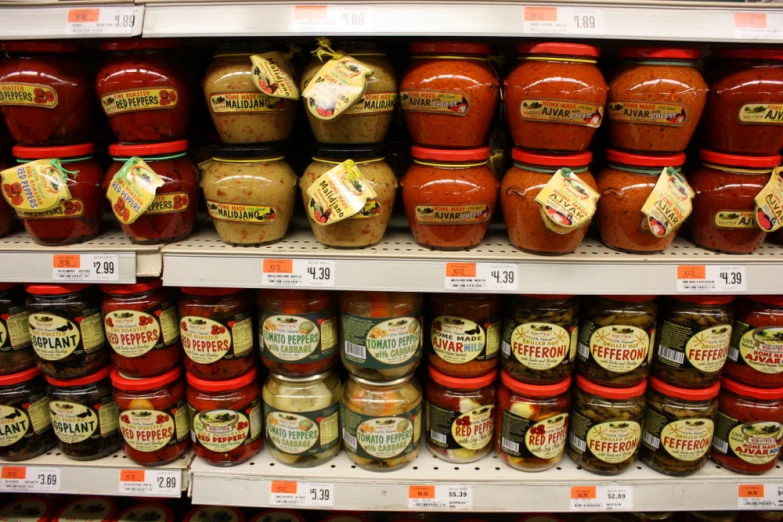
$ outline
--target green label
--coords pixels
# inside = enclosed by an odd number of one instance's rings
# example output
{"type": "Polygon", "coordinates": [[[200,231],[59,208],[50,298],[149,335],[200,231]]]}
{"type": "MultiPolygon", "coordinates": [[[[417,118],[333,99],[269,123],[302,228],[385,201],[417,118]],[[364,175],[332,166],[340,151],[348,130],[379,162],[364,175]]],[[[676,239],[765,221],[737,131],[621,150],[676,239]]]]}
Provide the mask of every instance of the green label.
{"type": "Polygon", "coordinates": [[[274,448],[281,452],[292,455],[305,456],[314,456],[327,452],[339,444],[339,430],[338,403],[331,405],[327,408],[308,412],[299,412],[295,413],[278,410],[264,402],[264,416],[266,425],[267,441],[274,448]]]}
{"type": "Polygon", "coordinates": [[[385,318],[369,318],[346,314],[342,314],[342,324],[345,359],[363,368],[378,369],[392,368],[409,364],[421,357],[423,340],[421,324],[421,313],[412,316],[385,318]]]}
{"type": "Polygon", "coordinates": [[[279,363],[311,363],[323,360],[332,356],[336,350],[339,333],[337,321],[337,313],[333,308],[321,312],[290,315],[260,311],[259,321],[261,325],[259,340],[262,353],[266,358],[279,363]]]}
{"type": "Polygon", "coordinates": [[[342,418],[343,434],[343,441],[348,452],[353,453],[360,457],[372,460],[398,458],[414,451],[418,448],[421,438],[421,418],[422,406],[420,402],[414,409],[399,415],[384,417],[376,417],[358,414],[341,404],[340,414],[342,418]]]}

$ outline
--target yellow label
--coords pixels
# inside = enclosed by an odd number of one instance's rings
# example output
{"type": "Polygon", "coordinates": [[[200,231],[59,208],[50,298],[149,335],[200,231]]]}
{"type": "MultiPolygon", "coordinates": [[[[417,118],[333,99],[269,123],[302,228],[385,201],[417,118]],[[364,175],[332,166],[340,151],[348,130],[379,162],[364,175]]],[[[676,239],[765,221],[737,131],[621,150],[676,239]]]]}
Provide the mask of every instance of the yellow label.
{"type": "Polygon", "coordinates": [[[519,325],[511,334],[510,340],[511,351],[516,359],[526,367],[536,370],[546,370],[557,367],[564,360],[571,357],[571,351],[572,337],[566,329],[557,325],[546,323],[531,322],[519,325]]]}
{"type": "Polygon", "coordinates": [[[552,100],[544,99],[525,99],[520,104],[520,115],[523,120],[577,125],[598,128],[601,124],[603,117],[603,108],[599,105],[585,103],[577,101],[552,100]]]}
{"type": "Polygon", "coordinates": [[[727,442],[735,454],[742,460],[755,465],[762,465],[776,460],[779,456],[782,439],[782,428],[779,422],[752,422],[735,426],[729,433],[727,442]]]}
{"type": "Polygon", "coordinates": [[[352,216],[347,219],[362,219],[375,218],[380,216],[382,209],[381,203],[377,200],[373,199],[368,199],[364,206],[359,212],[352,216]]]}
{"type": "Polygon", "coordinates": [[[353,160],[346,160],[323,174],[309,187],[307,192],[310,198],[307,210],[311,218],[319,225],[328,225],[341,221],[357,214],[364,208],[368,199],[378,197],[353,160]]]}
{"type": "Polygon", "coordinates": [[[456,443],[464,448],[475,451],[479,450],[487,446],[493,438],[494,432],[494,423],[495,415],[494,406],[484,406],[462,414],[456,418],[451,427],[451,433],[456,443]]]}
{"type": "Polygon", "coordinates": [[[19,313],[11,314],[10,313],[0,314],[0,347],[4,347],[7,349],[9,345],[13,349],[27,345],[31,343],[31,339],[29,325],[29,315],[23,308],[19,313]]]}
{"type": "Polygon", "coordinates": [[[379,459],[388,459],[393,458],[402,453],[414,442],[414,426],[409,420],[404,418],[387,417],[367,420],[358,426],[357,431],[358,444],[370,455],[379,459]]]}
{"type": "Polygon", "coordinates": [[[727,325],[723,325],[703,330],[692,336],[687,342],[685,348],[686,357],[691,364],[696,368],[704,372],[717,372],[722,369],[728,355],[731,337],[732,327],[727,325]]]}
{"type": "Polygon", "coordinates": [[[695,461],[704,456],[709,449],[712,442],[714,427],[713,421],[705,418],[693,418],[691,419],[675,421],[666,425],[661,432],[660,438],[663,448],[676,459],[684,461],[695,461]]]}
{"type": "Polygon", "coordinates": [[[175,421],[168,413],[155,410],[135,409],[121,412],[119,419],[119,426],[125,442],[133,448],[141,452],[149,453],[157,451],[165,447],[171,439],[177,436],[175,421]]]}
{"type": "Polygon", "coordinates": [[[348,110],[358,102],[365,93],[367,77],[373,74],[374,69],[349,56],[343,55],[338,55],[324,64],[304,89],[302,95],[307,101],[306,106],[313,116],[326,121],[333,120],[348,110]]]}
{"type": "Polygon", "coordinates": [[[179,192],[177,193],[171,193],[156,195],[152,202],[145,212],[147,215],[174,213],[183,212],[187,209],[189,202],[189,197],[187,193],[183,192],[179,192]]]}
{"type": "Polygon", "coordinates": [[[608,118],[614,121],[642,124],[662,125],[673,127],[680,127],[684,125],[687,117],[686,111],[684,106],[676,104],[667,104],[644,102],[619,101],[608,103],[608,118]]]}
{"type": "Polygon", "coordinates": [[[210,95],[209,100],[212,112],[217,113],[247,113],[270,112],[281,112],[285,110],[287,106],[285,99],[279,98],[273,98],[259,92],[228,92],[226,93],[218,93],[210,95]]]}
{"type": "Polygon", "coordinates": [[[38,212],[30,212],[18,211],[17,214],[20,218],[29,220],[42,219],[51,219],[74,218],[82,216],[84,212],[84,204],[82,200],[78,199],[62,200],[53,208],[46,211],[38,212]]]}
{"type": "Polygon", "coordinates": [[[15,407],[0,405],[0,447],[5,447],[10,446],[21,440],[28,431],[31,425],[30,420],[26,412],[15,407]]]}
{"type": "Polygon", "coordinates": [[[396,104],[397,94],[392,92],[386,93],[365,93],[360,100],[348,110],[348,114],[352,115],[361,114],[372,114],[390,112],[394,110],[396,104]]]}
{"type": "Polygon", "coordinates": [[[592,335],[590,341],[590,348],[591,354],[597,364],[609,371],[620,373],[628,373],[647,361],[650,348],[650,337],[647,332],[637,327],[624,325],[616,325],[598,328],[592,335]]]}
{"type": "Polygon", "coordinates": [[[118,220],[123,224],[132,224],[151,206],[155,198],[157,189],[165,183],[140,157],[131,157],[114,176],[105,197],[111,202],[113,211],[118,220]]]}
{"type": "MultiPolygon", "coordinates": [[[[289,412],[272,412],[267,415],[266,423],[267,433],[277,449],[288,454],[295,455],[303,453],[314,447],[322,439],[318,423],[311,419],[289,412]]],[[[332,415],[336,417],[338,413],[332,415]]]]}
{"type": "Polygon", "coordinates": [[[758,102],[743,105],[740,109],[738,115],[738,121],[742,124],[783,125],[783,104],[775,103],[758,102]]]}
{"type": "Polygon", "coordinates": [[[464,116],[469,113],[471,104],[470,99],[467,95],[460,92],[445,92],[420,90],[421,91],[402,91],[400,95],[402,111],[411,112],[439,113],[459,116],[464,116]]]}
{"type": "Polygon", "coordinates": [[[641,439],[641,427],[639,423],[632,421],[624,421],[618,420],[594,425],[589,430],[586,436],[587,445],[591,453],[602,461],[613,464],[623,462],[631,458],[639,446],[641,439]]]}
{"type": "Polygon", "coordinates": [[[551,459],[557,457],[562,454],[565,448],[568,423],[568,414],[561,414],[547,419],[537,423],[530,427],[525,436],[525,443],[529,451],[535,456],[542,459],[551,459]]]}
{"type": "Polygon", "coordinates": [[[124,113],[150,110],[173,109],[178,105],[179,99],[179,94],[177,90],[171,87],[158,87],[154,88],[132,89],[112,93],[102,96],[101,100],[102,108],[107,116],[112,116],[124,113]]]}
{"type": "Polygon", "coordinates": [[[659,238],[667,236],[680,226],[692,211],[692,200],[695,194],[683,176],[671,167],[666,167],[662,171],[656,184],[641,210],[646,217],[645,223],[651,234],[659,238]]]}
{"type": "Polygon", "coordinates": [[[748,331],[742,336],[739,342],[739,350],[745,362],[754,369],[764,374],[778,374],[783,372],[783,327],[763,327],[748,331]]]}
{"type": "Polygon", "coordinates": [[[716,228],[725,229],[752,229],[757,227],[754,211],[721,210],[723,211],[716,212],[713,218],[713,222],[716,228]]]}
{"type": "Polygon", "coordinates": [[[262,54],[250,56],[252,67],[252,76],[254,85],[261,91],[270,97],[298,100],[300,96],[299,89],[295,77],[295,73],[288,59],[281,52],[270,52],[262,54]]]}
{"type": "Polygon", "coordinates": [[[755,198],[756,208],[756,218],[759,228],[767,232],[772,232],[777,230],[783,226],[783,176],[781,176],[783,168],[779,167],[773,170],[769,181],[761,191],[755,198]]]}
{"type": "Polygon", "coordinates": [[[46,85],[14,83],[8,83],[4,82],[0,84],[0,106],[33,106],[43,108],[52,109],[58,105],[58,95],[56,90],[46,85]]]}
{"type": "Polygon", "coordinates": [[[54,208],[63,200],[71,200],[71,195],[67,185],[67,180],[59,161],[55,159],[43,159],[26,163],[0,172],[3,188],[3,196],[6,200],[15,210],[23,212],[43,212],[54,208]]]}
{"type": "Polygon", "coordinates": [[[37,355],[47,361],[56,361],[66,358],[79,347],[81,340],[81,332],[79,326],[71,320],[56,315],[39,313],[30,313],[29,318],[29,323],[33,347],[37,355]]]}
{"type": "Polygon", "coordinates": [[[208,449],[221,453],[229,452],[244,444],[248,438],[252,439],[257,438],[260,433],[261,417],[260,404],[255,404],[245,413],[228,409],[193,412],[193,432],[199,443],[208,449]],[[255,429],[251,431],[251,424],[255,429]]]}
{"type": "Polygon", "coordinates": [[[443,360],[452,364],[466,364],[481,355],[487,342],[487,338],[483,328],[475,322],[455,316],[439,316],[434,319],[431,331],[431,343],[436,354],[443,360]]]}
{"type": "Polygon", "coordinates": [[[201,364],[210,364],[218,361],[227,355],[232,345],[232,337],[230,328],[210,319],[191,316],[186,316],[181,319],[181,335],[183,347],[186,355],[195,362],[201,364]]]}
{"type": "Polygon", "coordinates": [[[599,194],[584,182],[569,169],[563,168],[555,172],[536,197],[535,202],[540,206],[543,222],[548,229],[559,234],[565,234],[587,225],[595,212],[599,194]]]}
{"type": "Polygon", "coordinates": [[[489,220],[491,216],[489,204],[475,204],[473,205],[429,205],[417,206],[415,209],[415,217],[418,222],[424,224],[448,224],[453,225],[483,223],[489,220]]]}
{"type": "Polygon", "coordinates": [[[106,336],[113,350],[120,355],[130,358],[140,357],[148,352],[161,342],[163,333],[160,324],[155,316],[142,312],[129,310],[107,312],[104,319],[106,336]]]}
{"type": "Polygon", "coordinates": [[[276,207],[224,203],[208,200],[206,202],[209,215],[215,219],[237,222],[263,224],[271,224],[276,220],[278,213],[276,207]]]}
{"type": "Polygon", "coordinates": [[[74,444],[82,442],[90,438],[100,427],[100,422],[97,413],[92,409],[78,403],[62,401],[51,401],[49,405],[54,431],[59,440],[67,444],[74,444]]]}

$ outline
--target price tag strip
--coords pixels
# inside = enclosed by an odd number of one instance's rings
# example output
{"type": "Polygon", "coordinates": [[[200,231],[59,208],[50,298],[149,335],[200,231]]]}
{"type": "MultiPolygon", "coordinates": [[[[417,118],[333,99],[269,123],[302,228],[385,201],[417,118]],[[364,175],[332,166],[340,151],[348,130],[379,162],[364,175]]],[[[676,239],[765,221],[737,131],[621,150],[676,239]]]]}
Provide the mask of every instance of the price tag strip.
{"type": "Polygon", "coordinates": [[[262,285],[267,286],[297,288],[330,288],[335,286],[336,276],[336,266],[334,261],[326,260],[292,259],[263,259],[263,266],[262,285]]]}
{"type": "Polygon", "coordinates": [[[511,263],[446,263],[445,270],[444,288],[448,290],[493,290],[514,291],[519,289],[519,270],[518,265],[511,263]]]}
{"type": "Polygon", "coordinates": [[[742,265],[679,265],[677,269],[677,291],[684,293],[712,293],[741,292],[747,291],[747,276],[746,267],[742,265]]]}
{"type": "Polygon", "coordinates": [[[294,32],[316,33],[333,32],[372,32],[374,28],[374,7],[365,5],[299,5],[293,7],[292,28],[294,32]]]}
{"type": "Polygon", "coordinates": [[[0,475],[0,491],[13,492],[55,492],[60,491],[61,485],[61,468],[51,467],[13,466],[3,466],[0,475]]]}
{"type": "Polygon", "coordinates": [[[618,510],[627,511],[633,509],[633,486],[624,486],[614,485],[612,486],[572,486],[570,497],[570,509],[573,511],[613,511],[618,510]]]}
{"type": "Polygon", "coordinates": [[[52,260],[52,280],[62,282],[101,282],[120,281],[119,256],[115,254],[54,254],[52,260]]]}
{"type": "Polygon", "coordinates": [[[780,39],[783,35],[783,15],[771,13],[741,11],[733,12],[734,37],[738,39],[747,40],[763,40],[780,39]]]}
{"type": "Polygon", "coordinates": [[[599,8],[553,7],[542,7],[528,6],[524,8],[523,32],[531,34],[566,35],[604,35],[604,10],[599,8]]]}
{"type": "Polygon", "coordinates": [[[743,484],[738,485],[738,507],[741,509],[776,509],[783,508],[783,485],[743,484]]]}
{"type": "Polygon", "coordinates": [[[124,495],[136,495],[170,497],[181,497],[181,485],[182,471],[176,470],[124,469],[119,471],[119,494],[124,495]]]}
{"type": "Polygon", "coordinates": [[[444,485],[417,485],[409,487],[408,500],[409,509],[457,510],[472,509],[473,504],[472,499],[472,488],[468,486],[444,485]]]}
{"type": "MultiPolygon", "coordinates": [[[[108,35],[123,36],[131,36],[135,34],[140,34],[140,30],[134,31],[136,25],[137,9],[133,7],[102,7],[100,8],[73,8],[68,10],[65,33],[69,35],[94,36],[104,36],[108,35]]],[[[138,23],[139,29],[142,25],[138,23]]]]}
{"type": "Polygon", "coordinates": [[[270,504],[274,506],[289,507],[334,507],[334,484],[328,483],[312,483],[281,481],[272,481],[270,485],[270,504]]]}

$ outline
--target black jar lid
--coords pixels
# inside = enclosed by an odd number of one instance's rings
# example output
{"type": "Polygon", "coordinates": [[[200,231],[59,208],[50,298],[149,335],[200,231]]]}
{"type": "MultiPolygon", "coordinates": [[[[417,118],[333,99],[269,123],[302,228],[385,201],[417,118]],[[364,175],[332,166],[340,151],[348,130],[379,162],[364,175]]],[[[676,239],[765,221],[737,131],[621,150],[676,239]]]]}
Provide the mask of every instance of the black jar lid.
{"type": "Polygon", "coordinates": [[[216,144],[210,146],[210,153],[212,157],[231,159],[248,159],[265,158],[285,156],[286,152],[286,141],[278,141],[268,143],[245,145],[238,145],[216,144]]]}
{"type": "Polygon", "coordinates": [[[318,144],[313,157],[321,159],[338,160],[342,161],[349,159],[358,160],[383,158],[386,154],[386,148],[385,144],[380,144],[358,145],[350,144],[342,145],[338,144],[332,145],[318,144]]]}

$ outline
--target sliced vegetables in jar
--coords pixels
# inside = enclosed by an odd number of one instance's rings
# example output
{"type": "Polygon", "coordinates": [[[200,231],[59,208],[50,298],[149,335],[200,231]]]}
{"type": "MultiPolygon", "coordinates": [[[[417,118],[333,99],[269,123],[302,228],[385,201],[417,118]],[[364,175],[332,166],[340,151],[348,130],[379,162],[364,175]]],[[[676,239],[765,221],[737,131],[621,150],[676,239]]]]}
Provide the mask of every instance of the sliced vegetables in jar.
{"type": "Polygon", "coordinates": [[[53,430],[49,409],[50,400],[46,392],[46,385],[40,369],[36,367],[21,372],[0,376],[0,458],[13,462],[26,460],[42,454],[55,446],[57,438],[53,430]]]}
{"type": "Polygon", "coordinates": [[[21,285],[10,283],[0,283],[0,375],[19,372],[35,366],[35,353],[32,345],[28,321],[28,314],[25,308],[25,296],[21,285]]]}
{"type": "Polygon", "coordinates": [[[737,303],[735,316],[732,326],[731,342],[724,374],[729,378],[741,384],[763,388],[775,388],[783,386],[783,296],[749,296],[740,299],[737,303]]]}

